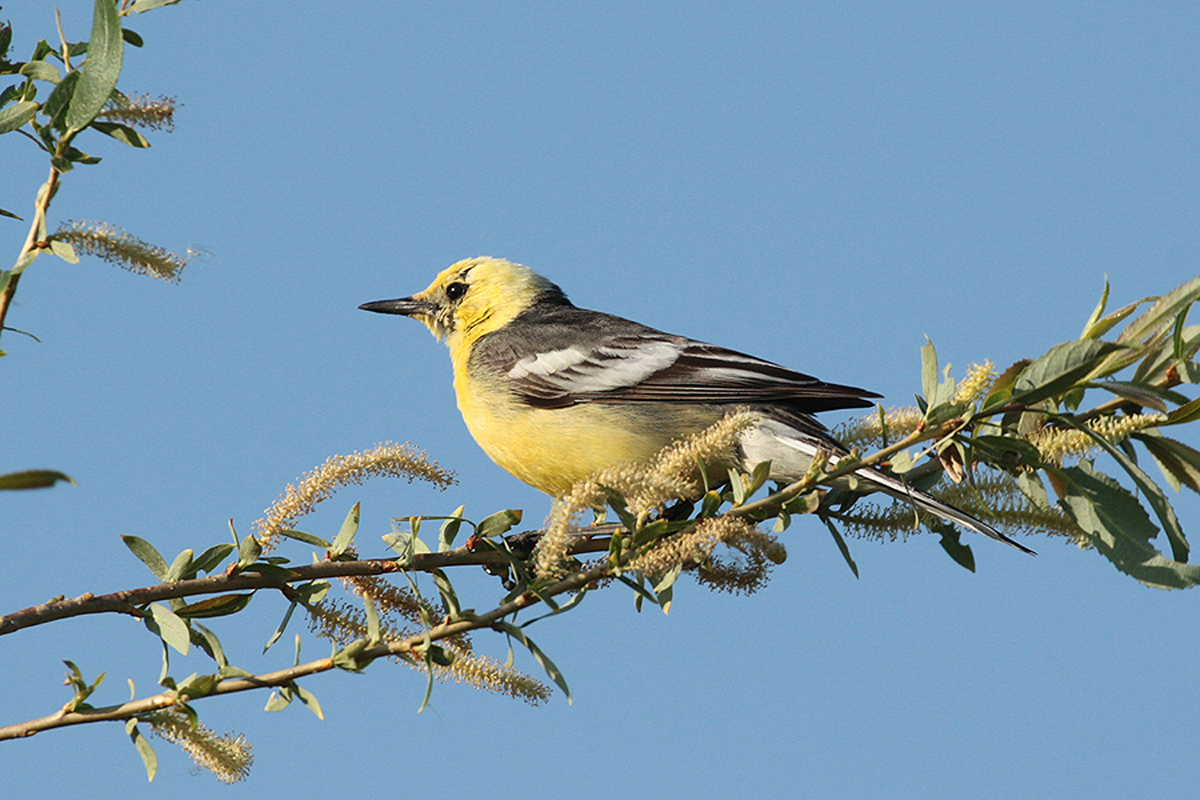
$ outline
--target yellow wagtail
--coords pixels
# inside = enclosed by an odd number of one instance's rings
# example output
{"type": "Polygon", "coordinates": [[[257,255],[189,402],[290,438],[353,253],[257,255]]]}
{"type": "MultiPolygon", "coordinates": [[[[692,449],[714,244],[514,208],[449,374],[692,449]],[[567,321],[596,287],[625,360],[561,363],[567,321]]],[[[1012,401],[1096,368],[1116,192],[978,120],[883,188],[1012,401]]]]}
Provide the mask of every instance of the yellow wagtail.
{"type": "MultiPolygon", "coordinates": [[[[832,463],[849,452],[811,415],[819,411],[870,406],[875,393],[829,383],[742,353],[663,332],[623,318],[575,307],[559,287],[525,266],[488,256],[460,261],[439,274],[427,289],[410,297],[365,303],[361,309],[415,317],[450,347],[458,406],[470,432],[488,455],[510,473],[541,491],[559,497],[583,477],[612,464],[645,461],[674,441],[707,428],[735,409],[747,409],[760,415],[759,421],[741,436],[739,464],[725,465],[748,471],[761,462],[771,461],[770,478],[788,483],[803,478],[818,450],[828,452],[832,463]]],[[[971,515],[877,468],[856,471],[859,484],[914,503],[932,514],[1028,552],[1033,552],[971,515]]]]}

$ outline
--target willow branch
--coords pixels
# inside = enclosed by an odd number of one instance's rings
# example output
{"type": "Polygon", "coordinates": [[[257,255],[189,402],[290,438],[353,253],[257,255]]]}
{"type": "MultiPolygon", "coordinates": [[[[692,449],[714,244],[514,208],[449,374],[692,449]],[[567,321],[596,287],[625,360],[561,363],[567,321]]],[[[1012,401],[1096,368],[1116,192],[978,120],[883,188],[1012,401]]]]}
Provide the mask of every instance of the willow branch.
{"type": "MultiPolygon", "coordinates": [[[[526,592],[486,613],[476,616],[447,621],[422,632],[395,641],[370,645],[357,653],[354,659],[360,663],[384,656],[409,656],[421,659],[420,650],[432,642],[460,635],[473,630],[488,628],[523,609],[542,603],[547,598],[582,589],[592,583],[618,573],[634,554],[626,553],[619,559],[573,574],[534,593],[526,592]]],[[[124,720],[200,698],[181,697],[172,692],[164,692],[153,696],[113,706],[73,711],[64,709],[54,714],[20,723],[0,727],[0,741],[27,737],[46,730],[94,722],[124,720]]],[[[332,658],[324,658],[289,668],[246,678],[227,679],[218,683],[205,697],[290,685],[299,678],[339,668],[332,658]]],[[[378,562],[330,562],[338,564],[358,564],[378,562]]]]}
{"type": "MultiPolygon", "coordinates": [[[[45,228],[45,220],[49,206],[59,186],[60,171],[52,165],[43,191],[39,191],[30,228],[25,241],[18,255],[18,262],[32,251],[46,245],[38,239],[39,232],[45,228]]],[[[21,275],[21,273],[10,276],[9,281],[0,294],[0,334],[4,328],[4,323],[21,275]]]]}
{"type": "MultiPolygon", "coordinates": [[[[153,602],[178,598],[238,591],[282,588],[291,584],[319,579],[377,575],[402,572],[424,572],[454,566],[474,566],[507,567],[510,557],[499,551],[474,551],[464,546],[451,551],[415,555],[403,566],[394,557],[349,561],[330,561],[289,568],[289,574],[266,574],[248,570],[231,574],[223,573],[200,578],[165,583],[97,596],[89,593],[71,599],[57,599],[0,617],[0,635],[62,619],[90,614],[115,613],[143,616],[139,608],[153,602]]],[[[596,552],[608,549],[608,536],[592,540],[582,538],[596,535],[597,530],[579,529],[580,539],[572,544],[572,553],[596,552]]]]}

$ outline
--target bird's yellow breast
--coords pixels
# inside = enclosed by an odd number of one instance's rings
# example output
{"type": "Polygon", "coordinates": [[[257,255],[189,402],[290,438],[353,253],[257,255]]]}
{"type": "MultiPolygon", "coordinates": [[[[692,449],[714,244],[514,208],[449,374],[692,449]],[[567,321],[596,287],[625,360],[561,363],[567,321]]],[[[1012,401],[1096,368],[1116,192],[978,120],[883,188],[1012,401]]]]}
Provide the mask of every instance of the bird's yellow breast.
{"type": "Polygon", "coordinates": [[[496,378],[470,374],[455,364],[455,386],[458,405],[469,431],[491,459],[511,474],[539,490],[557,497],[566,493],[574,483],[599,470],[615,464],[645,461],[676,439],[707,427],[721,417],[719,412],[707,406],[668,404],[633,404],[611,405],[587,403],[556,409],[538,409],[523,403],[496,378]]]}

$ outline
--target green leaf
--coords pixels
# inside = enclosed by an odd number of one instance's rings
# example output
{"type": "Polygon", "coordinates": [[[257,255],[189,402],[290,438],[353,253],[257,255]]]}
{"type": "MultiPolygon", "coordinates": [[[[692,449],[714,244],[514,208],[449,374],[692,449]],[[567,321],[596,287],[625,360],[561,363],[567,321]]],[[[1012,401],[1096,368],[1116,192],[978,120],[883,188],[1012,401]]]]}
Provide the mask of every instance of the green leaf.
{"type": "Polygon", "coordinates": [[[26,269],[34,262],[41,252],[40,248],[34,248],[25,253],[20,256],[14,265],[13,269],[8,273],[9,277],[21,274],[26,269]]]}
{"type": "Polygon", "coordinates": [[[1115,341],[1125,344],[1135,344],[1146,340],[1167,325],[1172,323],[1176,317],[1195,301],[1200,300],[1200,276],[1190,280],[1158,299],[1148,310],[1128,324],[1115,341]]]}
{"type": "Polygon", "coordinates": [[[1155,512],[1171,544],[1174,558],[1180,562],[1187,562],[1190,548],[1180,523],[1163,490],[1147,476],[1134,461],[1119,448],[1086,426],[1072,423],[1072,427],[1087,434],[1119,464],[1130,476],[1155,512]]]}
{"type": "Polygon", "coordinates": [[[178,3],[181,0],[136,0],[136,2],[130,7],[126,13],[142,13],[157,8],[178,3]]]}
{"type": "Polygon", "coordinates": [[[218,683],[218,676],[214,674],[193,674],[179,684],[176,688],[178,693],[190,700],[207,696],[215,689],[218,683]]]}
{"type": "Polygon", "coordinates": [[[442,602],[447,614],[453,619],[458,617],[461,613],[461,607],[456,593],[450,580],[443,570],[433,568],[430,573],[439,592],[442,602]]]}
{"type": "Polygon", "coordinates": [[[1088,536],[1093,545],[1120,570],[1146,585],[1157,588],[1186,588],[1200,583],[1200,567],[1177,562],[1165,557],[1148,542],[1159,533],[1146,512],[1132,494],[1114,480],[1096,471],[1084,460],[1078,466],[1052,470],[1063,491],[1059,504],[1088,536]]]}
{"type": "Polygon", "coordinates": [[[330,542],[319,536],[296,530],[287,529],[278,531],[279,535],[325,549],[329,550],[334,546],[330,542]]]}
{"type": "Polygon", "coordinates": [[[369,594],[364,593],[362,597],[366,619],[367,629],[367,637],[369,645],[373,646],[377,644],[381,641],[381,624],[379,615],[374,603],[369,594]]]}
{"type": "Polygon", "coordinates": [[[150,148],[150,143],[140,132],[125,124],[103,121],[93,121],[91,127],[121,142],[134,147],[143,148],[150,148]]]}
{"type": "Polygon", "coordinates": [[[92,32],[88,42],[88,55],[82,66],[77,86],[70,102],[66,117],[66,127],[69,132],[79,131],[91,123],[108,100],[117,82],[121,70],[123,55],[123,42],[119,17],[113,0],[95,0],[92,32]]]}
{"type": "MultiPolygon", "coordinates": [[[[217,664],[221,670],[225,670],[229,665],[221,644],[215,633],[198,623],[193,622],[191,626],[191,641],[207,653],[217,664]]],[[[222,672],[217,672],[220,677],[228,677],[222,672]]]]}
{"type": "Polygon", "coordinates": [[[971,547],[960,542],[960,531],[950,524],[936,524],[929,527],[940,535],[939,543],[956,563],[973,573],[975,572],[975,561],[971,547]]]}
{"type": "Polygon", "coordinates": [[[253,535],[249,534],[242,539],[238,548],[238,568],[245,568],[257,561],[262,551],[261,545],[253,535]]]}
{"type": "Polygon", "coordinates": [[[290,688],[292,687],[283,687],[272,692],[264,708],[264,711],[271,712],[281,711],[289,706],[294,695],[290,688]]]}
{"type": "Polygon", "coordinates": [[[57,84],[62,80],[61,74],[56,66],[48,62],[41,60],[32,60],[23,64],[18,71],[18,73],[27,77],[57,84]]]}
{"type": "Polygon", "coordinates": [[[125,729],[142,760],[147,772],[148,781],[152,782],[156,776],[157,768],[157,757],[151,745],[138,727],[136,718],[131,718],[126,721],[125,729]]]}
{"type": "Polygon", "coordinates": [[[171,565],[163,582],[171,582],[178,581],[185,578],[189,572],[194,573],[192,566],[192,558],[194,551],[190,549],[185,549],[178,555],[171,565]]]}
{"type": "Polygon", "coordinates": [[[182,606],[174,611],[177,615],[184,618],[208,618],[231,615],[237,613],[247,606],[253,596],[252,592],[243,594],[225,594],[182,606]]]}
{"type": "Polygon", "coordinates": [[[929,406],[935,405],[932,400],[937,391],[938,363],[936,351],[931,341],[927,339],[926,344],[921,347],[921,357],[922,365],[921,378],[922,394],[929,406]]]}
{"type": "Polygon", "coordinates": [[[1104,285],[1101,298],[1087,321],[1081,334],[1080,338],[1098,338],[1101,333],[1093,333],[1092,329],[1099,321],[1106,307],[1110,289],[1109,281],[1106,274],[1104,281],[1104,285]]]}
{"type": "Polygon", "coordinates": [[[1178,404],[1186,403],[1188,399],[1176,392],[1141,382],[1106,380],[1088,383],[1088,387],[1103,389],[1143,407],[1147,407],[1164,414],[1168,412],[1167,401],[1178,404]]]}
{"type": "Polygon", "coordinates": [[[1177,408],[1168,414],[1165,422],[1160,425],[1170,425],[1190,423],[1200,419],[1200,397],[1177,408]]]}
{"type": "Polygon", "coordinates": [[[827,518],[823,518],[843,558],[850,568],[856,579],[860,577],[857,565],[850,553],[847,543],[832,521],[827,518]]]}
{"type": "Polygon", "coordinates": [[[1030,405],[1066,392],[1090,374],[1099,362],[1119,347],[1111,343],[1086,339],[1062,343],[1054,346],[1045,354],[1031,363],[1017,376],[1010,401],[1030,405]]]}
{"type": "Polygon", "coordinates": [[[1200,493],[1200,452],[1181,442],[1164,436],[1143,432],[1133,435],[1133,438],[1141,442],[1151,454],[1167,479],[1177,490],[1183,485],[1195,492],[1200,493]]]}
{"type": "Polygon", "coordinates": [[[514,638],[527,648],[553,682],[559,686],[567,697],[569,704],[573,704],[573,699],[568,686],[563,675],[549,658],[527,636],[521,628],[508,622],[498,621],[492,625],[514,638]]]}
{"type": "Polygon", "coordinates": [[[465,507],[461,505],[443,523],[439,532],[438,545],[438,552],[446,552],[450,550],[463,521],[462,517],[465,507]]]}
{"type": "Polygon", "coordinates": [[[289,623],[293,613],[297,605],[297,601],[293,600],[286,611],[280,623],[264,647],[263,652],[266,653],[281,636],[285,631],[289,623]]]}
{"type": "Polygon", "coordinates": [[[166,643],[183,655],[188,655],[190,644],[190,636],[187,623],[167,607],[161,604],[155,603],[146,608],[147,615],[144,619],[146,626],[166,643]]]}
{"type": "Polygon", "coordinates": [[[1007,471],[1016,471],[1028,467],[1037,467],[1041,462],[1040,452],[1035,445],[1021,438],[995,435],[980,435],[970,440],[974,459],[1007,471]]]}
{"type": "Polygon", "coordinates": [[[521,522],[522,516],[522,511],[518,509],[506,509],[494,513],[480,522],[476,529],[476,534],[483,538],[492,538],[500,536],[506,533],[513,527],[521,522]]]}
{"type": "Polygon", "coordinates": [[[358,530],[360,517],[360,503],[355,503],[348,513],[339,531],[329,549],[330,554],[334,557],[339,556],[350,548],[358,530]]]}
{"type": "Polygon", "coordinates": [[[49,242],[51,252],[68,263],[75,264],[79,264],[79,259],[73,247],[70,243],[56,239],[51,238],[49,242]]]}
{"type": "Polygon", "coordinates": [[[20,101],[0,111],[0,134],[7,133],[19,128],[33,119],[37,113],[38,103],[31,101],[20,101]]]}
{"type": "MultiPolygon", "coordinates": [[[[20,221],[23,221],[23,218],[16,214],[7,210],[0,208],[0,216],[6,217],[20,221]]],[[[6,284],[5,281],[5,285],[0,285],[0,290],[1,292],[6,284]]]]}
{"type": "Polygon", "coordinates": [[[169,571],[169,567],[161,555],[149,542],[136,536],[130,535],[122,535],[121,539],[136,557],[144,563],[159,580],[165,582],[169,571]]]}
{"type": "Polygon", "coordinates": [[[321,707],[315,695],[298,684],[293,685],[296,695],[304,705],[310,709],[321,721],[325,720],[321,707]]]}
{"type": "Polygon", "coordinates": [[[192,565],[195,572],[210,572],[217,567],[236,549],[234,545],[229,543],[222,543],[210,547],[194,560],[192,565]]]}
{"type": "Polygon", "coordinates": [[[64,481],[73,485],[77,485],[73,479],[61,472],[49,470],[28,470],[0,475],[0,490],[20,490],[49,487],[60,481],[64,481]]]}

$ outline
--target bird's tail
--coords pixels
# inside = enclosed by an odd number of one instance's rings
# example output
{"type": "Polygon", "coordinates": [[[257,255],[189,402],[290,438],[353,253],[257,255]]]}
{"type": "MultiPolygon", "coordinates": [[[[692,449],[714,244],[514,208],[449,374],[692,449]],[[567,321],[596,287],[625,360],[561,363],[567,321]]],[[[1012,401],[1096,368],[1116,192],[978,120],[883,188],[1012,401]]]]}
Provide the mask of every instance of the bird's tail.
{"type": "Polygon", "coordinates": [[[863,468],[855,472],[856,477],[894,498],[910,502],[925,511],[946,520],[1009,545],[1027,554],[1036,555],[1036,552],[1014,540],[981,520],[927,492],[914,488],[895,476],[881,470],[870,468],[863,468]]]}
{"type": "MultiPolygon", "coordinates": [[[[783,417],[777,411],[765,415],[760,423],[743,434],[741,444],[744,465],[748,467],[766,461],[772,462],[771,478],[795,482],[805,474],[817,453],[823,451],[830,455],[831,465],[848,454],[848,450],[828,433],[824,427],[809,415],[791,414],[783,417]]],[[[854,472],[861,492],[862,483],[869,484],[868,488],[881,491],[895,498],[915,504],[918,508],[943,519],[989,537],[1032,555],[1036,553],[970,514],[924,491],[910,486],[897,476],[878,468],[864,467],[854,472]]]]}

